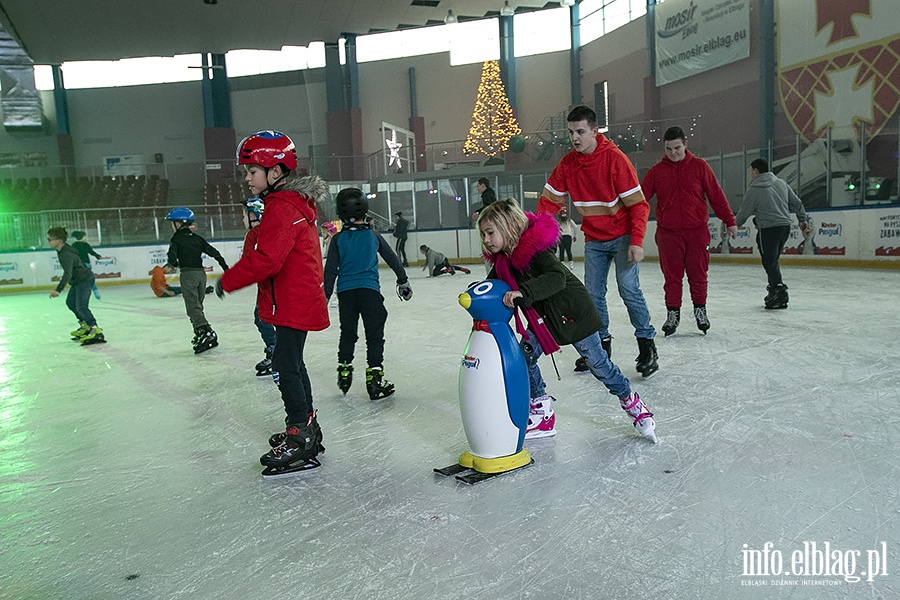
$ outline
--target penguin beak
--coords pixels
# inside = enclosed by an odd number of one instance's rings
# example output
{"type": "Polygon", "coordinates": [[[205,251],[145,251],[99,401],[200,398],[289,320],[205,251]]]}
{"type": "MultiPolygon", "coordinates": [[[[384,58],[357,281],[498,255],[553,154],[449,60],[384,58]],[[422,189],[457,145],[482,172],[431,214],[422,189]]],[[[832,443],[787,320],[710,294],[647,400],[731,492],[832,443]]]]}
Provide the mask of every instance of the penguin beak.
{"type": "Polygon", "coordinates": [[[462,293],[458,298],[458,302],[463,308],[467,310],[471,305],[472,300],[471,296],[467,293],[462,293]]]}

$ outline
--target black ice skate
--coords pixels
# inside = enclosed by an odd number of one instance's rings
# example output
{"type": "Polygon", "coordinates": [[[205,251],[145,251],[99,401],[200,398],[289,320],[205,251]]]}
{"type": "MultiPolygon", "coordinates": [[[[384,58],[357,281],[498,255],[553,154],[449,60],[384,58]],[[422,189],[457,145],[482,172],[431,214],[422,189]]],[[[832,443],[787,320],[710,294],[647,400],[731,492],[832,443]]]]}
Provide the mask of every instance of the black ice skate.
{"type": "Polygon", "coordinates": [[[353,368],[351,364],[343,363],[339,363],[337,370],[338,377],[337,384],[342,393],[345,395],[352,385],[353,368]]]}
{"type": "Polygon", "coordinates": [[[658,371],[658,355],[654,340],[647,338],[637,338],[639,350],[639,354],[636,359],[636,368],[644,378],[649,378],[658,371]]]}
{"type": "Polygon", "coordinates": [[[265,358],[255,365],[256,373],[256,377],[260,377],[260,378],[272,376],[273,372],[272,367],[272,358],[274,351],[274,346],[270,346],[265,349],[265,358]]]}
{"type": "Polygon", "coordinates": [[[271,451],[261,457],[260,462],[266,467],[261,474],[266,478],[275,478],[287,476],[318,468],[322,465],[316,456],[325,450],[322,441],[323,437],[315,415],[311,415],[306,425],[288,424],[285,432],[273,435],[269,441],[270,445],[274,445],[271,451]]]}
{"type": "Polygon", "coordinates": [[[667,337],[675,332],[680,323],[680,308],[667,307],[667,318],[661,329],[665,335],[667,337]]]}
{"type": "Polygon", "coordinates": [[[705,305],[695,305],[693,310],[698,329],[705,335],[710,328],[710,324],[705,305]]]}
{"type": "Polygon", "coordinates": [[[770,292],[765,301],[765,309],[784,309],[788,307],[788,299],[789,301],[788,289],[785,284],[781,283],[774,286],[770,286],[770,292]]]}
{"type": "Polygon", "coordinates": [[[587,363],[587,359],[584,357],[579,357],[575,362],[574,368],[574,372],[589,372],[589,367],[587,363]]]}
{"type": "Polygon", "coordinates": [[[193,345],[194,353],[197,354],[201,353],[218,346],[217,335],[209,325],[198,327],[196,338],[195,336],[196,341],[193,345]]]}
{"type": "Polygon", "coordinates": [[[601,338],[601,345],[610,360],[612,356],[612,336],[605,338],[601,338]]]}
{"type": "Polygon", "coordinates": [[[382,367],[371,367],[366,369],[366,383],[367,391],[371,400],[376,400],[385,398],[391,396],[395,390],[393,383],[385,379],[382,367]]]}

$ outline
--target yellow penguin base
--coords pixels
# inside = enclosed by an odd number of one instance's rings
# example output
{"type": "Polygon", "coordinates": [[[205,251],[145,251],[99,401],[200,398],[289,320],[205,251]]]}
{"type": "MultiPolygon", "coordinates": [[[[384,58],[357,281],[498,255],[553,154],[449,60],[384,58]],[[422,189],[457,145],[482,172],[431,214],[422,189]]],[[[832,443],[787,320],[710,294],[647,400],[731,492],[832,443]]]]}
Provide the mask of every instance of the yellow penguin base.
{"type": "Polygon", "coordinates": [[[473,469],[479,472],[493,474],[502,473],[520,468],[531,464],[532,460],[530,454],[527,449],[524,449],[512,455],[495,458],[484,458],[472,455],[468,451],[461,454],[458,462],[460,466],[473,469]]]}

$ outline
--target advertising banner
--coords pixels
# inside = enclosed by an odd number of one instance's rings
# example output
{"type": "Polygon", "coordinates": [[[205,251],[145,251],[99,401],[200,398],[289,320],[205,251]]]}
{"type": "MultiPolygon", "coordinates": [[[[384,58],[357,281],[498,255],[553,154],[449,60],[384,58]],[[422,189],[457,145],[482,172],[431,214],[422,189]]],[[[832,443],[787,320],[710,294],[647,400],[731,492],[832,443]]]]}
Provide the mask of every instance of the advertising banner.
{"type": "Polygon", "coordinates": [[[24,280],[20,270],[20,262],[17,260],[0,260],[0,286],[20,286],[24,284],[24,280]]]}
{"type": "Polygon", "coordinates": [[[894,210],[878,217],[876,241],[874,251],[874,256],[879,257],[900,257],[900,210],[894,210]]]}
{"type": "Polygon", "coordinates": [[[710,236],[710,241],[709,250],[710,254],[735,255],[750,255],[754,253],[755,243],[755,230],[748,226],[738,228],[737,238],[731,239],[727,232],[727,227],[722,221],[717,218],[710,218],[708,225],[710,236]]]}
{"type": "Polygon", "coordinates": [[[750,25],[749,0],[669,0],[655,7],[656,85],[660,86],[749,57],[750,51],[749,29],[750,25]]]}
{"type": "Polygon", "coordinates": [[[804,241],[800,254],[807,254],[837,256],[844,256],[847,252],[847,237],[845,237],[845,214],[838,212],[817,213],[810,217],[810,226],[804,236],[804,241]]]}
{"type": "Polygon", "coordinates": [[[810,227],[805,232],[801,231],[797,222],[792,222],[788,239],[785,244],[782,254],[787,255],[793,255],[812,254],[812,244],[807,244],[807,240],[811,239],[814,232],[810,227]]]}

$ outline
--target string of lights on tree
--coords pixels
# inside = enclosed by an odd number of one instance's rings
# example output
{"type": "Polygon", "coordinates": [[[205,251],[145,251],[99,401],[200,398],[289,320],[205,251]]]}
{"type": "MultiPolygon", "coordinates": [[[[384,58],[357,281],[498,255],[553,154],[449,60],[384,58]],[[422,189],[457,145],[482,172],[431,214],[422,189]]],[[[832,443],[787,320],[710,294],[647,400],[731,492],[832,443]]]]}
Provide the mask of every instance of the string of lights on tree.
{"type": "Polygon", "coordinates": [[[498,61],[484,61],[470,128],[462,150],[464,155],[469,155],[481,153],[491,157],[506,150],[509,146],[510,138],[520,135],[522,131],[513,114],[500,74],[498,61]]]}

